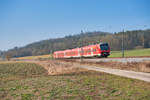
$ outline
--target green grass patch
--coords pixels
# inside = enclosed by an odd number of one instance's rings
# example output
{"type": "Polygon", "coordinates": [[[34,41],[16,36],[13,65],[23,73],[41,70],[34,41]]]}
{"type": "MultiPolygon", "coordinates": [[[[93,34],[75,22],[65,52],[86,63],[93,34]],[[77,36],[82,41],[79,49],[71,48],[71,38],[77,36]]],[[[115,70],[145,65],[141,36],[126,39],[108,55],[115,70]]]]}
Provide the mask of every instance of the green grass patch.
{"type": "MultiPolygon", "coordinates": [[[[150,48],[148,49],[143,49],[129,50],[125,50],[125,57],[135,57],[138,56],[136,57],[141,56],[150,56],[150,48]]],[[[120,51],[112,51],[110,56],[108,57],[122,57],[122,52],[120,51]]]]}
{"type": "Polygon", "coordinates": [[[0,64],[0,99],[5,100],[58,100],[150,100],[150,83],[145,83],[147,82],[126,78],[117,76],[93,71],[89,71],[74,73],[60,75],[50,76],[43,74],[46,71],[39,66],[35,64],[23,63],[14,63],[12,64],[0,64]],[[13,76],[23,76],[26,78],[18,78],[10,80],[13,76]],[[33,75],[41,75],[38,77],[29,77],[33,75]],[[29,72],[26,71],[28,70],[29,72]],[[32,71],[35,70],[37,71],[32,71]],[[1,78],[3,77],[4,79],[1,78]]]}
{"type": "Polygon", "coordinates": [[[47,75],[47,71],[42,67],[36,64],[29,63],[25,63],[21,62],[20,63],[16,62],[15,63],[11,62],[9,63],[0,63],[0,81],[3,81],[16,80],[25,78],[32,77],[47,75]]]}

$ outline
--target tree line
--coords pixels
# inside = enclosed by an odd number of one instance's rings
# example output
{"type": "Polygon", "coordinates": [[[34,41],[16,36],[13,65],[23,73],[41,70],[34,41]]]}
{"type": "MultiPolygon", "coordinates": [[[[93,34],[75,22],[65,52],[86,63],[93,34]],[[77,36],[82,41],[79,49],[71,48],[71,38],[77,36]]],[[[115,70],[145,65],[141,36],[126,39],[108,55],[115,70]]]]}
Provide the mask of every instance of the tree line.
{"type": "Polygon", "coordinates": [[[16,47],[7,51],[3,52],[0,52],[0,56],[6,56],[11,55],[12,57],[16,57],[33,56],[47,54],[53,53],[55,51],[69,49],[75,48],[88,45],[94,44],[102,42],[108,42],[110,46],[111,50],[121,50],[122,40],[123,33],[124,35],[124,46],[126,50],[136,49],[143,48],[150,48],[150,31],[149,29],[147,30],[138,30],[122,32],[115,33],[99,32],[99,31],[80,33],[82,34],[72,35],[66,36],[62,38],[50,39],[32,43],[23,47],[16,47]]]}

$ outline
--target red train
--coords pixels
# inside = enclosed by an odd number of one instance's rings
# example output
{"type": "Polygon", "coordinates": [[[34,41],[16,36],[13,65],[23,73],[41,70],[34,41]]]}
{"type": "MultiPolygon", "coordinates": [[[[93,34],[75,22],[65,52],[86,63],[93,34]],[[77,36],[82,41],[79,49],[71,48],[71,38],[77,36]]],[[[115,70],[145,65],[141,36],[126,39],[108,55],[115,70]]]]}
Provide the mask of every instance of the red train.
{"type": "Polygon", "coordinates": [[[80,48],[70,49],[62,51],[57,51],[53,53],[53,57],[56,58],[77,58],[82,56],[83,57],[106,57],[110,55],[110,48],[108,44],[109,43],[100,43],[100,44],[85,46],[80,48]]]}

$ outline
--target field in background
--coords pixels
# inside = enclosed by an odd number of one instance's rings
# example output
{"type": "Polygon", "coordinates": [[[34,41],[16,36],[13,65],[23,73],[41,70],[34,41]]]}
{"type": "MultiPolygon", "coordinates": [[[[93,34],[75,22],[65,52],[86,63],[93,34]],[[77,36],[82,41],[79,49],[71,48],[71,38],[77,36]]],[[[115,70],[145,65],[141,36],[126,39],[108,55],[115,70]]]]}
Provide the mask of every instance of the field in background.
{"type": "MultiPolygon", "coordinates": [[[[125,50],[125,57],[139,57],[146,56],[150,56],[150,48],[146,49],[142,49],[130,50],[125,50]]],[[[48,54],[48,55],[33,56],[22,57],[16,58],[14,59],[24,59],[22,60],[27,59],[43,59],[52,58],[52,55],[48,54]]],[[[122,52],[120,51],[111,51],[111,55],[108,57],[112,57],[110,58],[115,57],[122,57],[122,52]]]]}
{"type": "Polygon", "coordinates": [[[49,54],[48,55],[44,55],[36,56],[32,56],[20,57],[14,59],[23,59],[21,60],[28,59],[45,59],[53,57],[49,54]]]}
{"type": "MultiPolygon", "coordinates": [[[[103,99],[110,100],[149,100],[150,98],[150,83],[145,82],[137,80],[126,78],[108,74],[92,71],[86,71],[70,73],[60,75],[48,76],[46,70],[44,69],[40,66],[36,64],[19,62],[12,62],[10,63],[6,63],[0,64],[0,99],[11,100],[17,99],[26,100],[55,100],[53,99],[62,100],[105,100],[103,99]]],[[[55,67],[61,63],[54,63],[55,67]]],[[[50,64],[54,65],[53,64],[52,61],[50,64]]]]}
{"type": "MultiPolygon", "coordinates": [[[[146,49],[142,49],[130,50],[125,50],[125,57],[137,57],[140,56],[138,57],[143,56],[150,56],[150,48],[146,49]]],[[[108,57],[122,57],[122,52],[120,51],[112,51],[110,56],[108,57]]]]}

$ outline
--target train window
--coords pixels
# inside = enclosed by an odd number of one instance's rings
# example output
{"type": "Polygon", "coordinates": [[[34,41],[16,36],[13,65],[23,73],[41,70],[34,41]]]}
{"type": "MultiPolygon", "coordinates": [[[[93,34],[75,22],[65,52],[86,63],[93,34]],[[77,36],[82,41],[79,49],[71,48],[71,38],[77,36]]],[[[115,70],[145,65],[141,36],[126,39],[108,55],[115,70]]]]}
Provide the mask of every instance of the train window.
{"type": "Polygon", "coordinates": [[[88,49],[88,53],[92,52],[90,51],[92,50],[88,49]]]}
{"type": "Polygon", "coordinates": [[[93,52],[96,52],[96,49],[93,49],[93,52]]]}
{"type": "Polygon", "coordinates": [[[84,50],[84,54],[85,53],[88,51],[84,50]]]}
{"type": "Polygon", "coordinates": [[[75,56],[75,51],[73,53],[75,56]]]}
{"type": "Polygon", "coordinates": [[[87,48],[86,53],[88,53],[88,49],[87,48]]]}
{"type": "Polygon", "coordinates": [[[108,43],[105,43],[100,45],[101,50],[108,50],[109,48],[108,43]]]}
{"type": "Polygon", "coordinates": [[[89,49],[87,49],[87,53],[89,53],[89,49]]]}
{"type": "Polygon", "coordinates": [[[83,51],[85,50],[80,50],[79,52],[80,54],[85,52],[83,51]]]}

